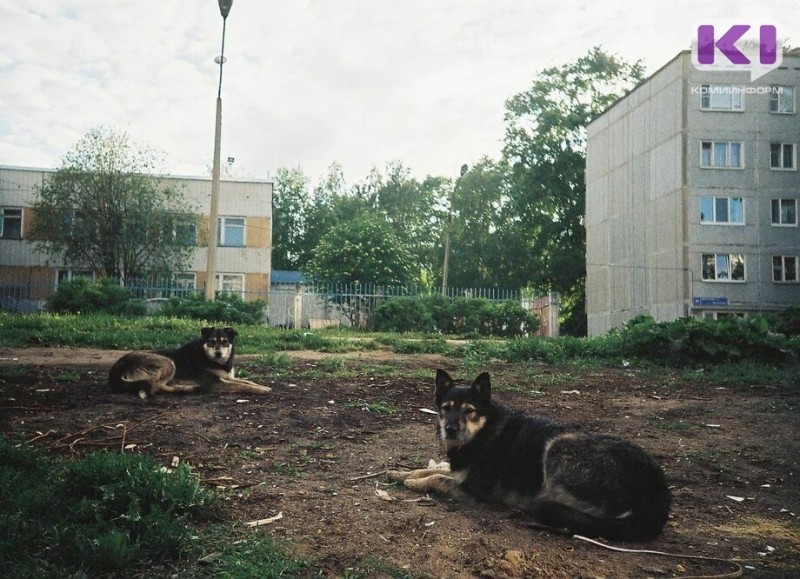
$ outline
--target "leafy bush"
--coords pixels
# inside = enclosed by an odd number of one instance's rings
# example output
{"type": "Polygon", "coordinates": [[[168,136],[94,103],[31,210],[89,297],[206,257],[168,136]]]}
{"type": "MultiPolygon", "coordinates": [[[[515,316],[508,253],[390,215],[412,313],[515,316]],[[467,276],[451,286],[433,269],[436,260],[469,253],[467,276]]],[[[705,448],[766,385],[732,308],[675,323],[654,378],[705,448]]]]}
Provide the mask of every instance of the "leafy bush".
{"type": "Polygon", "coordinates": [[[95,453],[73,462],[52,463],[26,447],[17,448],[7,439],[0,437],[0,567],[16,576],[49,576],[106,575],[129,570],[131,565],[148,565],[153,561],[176,560],[189,554],[193,548],[191,522],[210,518],[213,495],[201,488],[198,477],[185,465],[180,465],[171,472],[165,471],[150,457],[110,453],[95,453]]]}
{"type": "Polygon", "coordinates": [[[214,321],[224,323],[231,323],[258,324],[263,323],[267,303],[261,300],[245,301],[238,295],[226,293],[219,294],[214,301],[206,301],[203,295],[195,292],[186,297],[172,296],[163,306],[159,312],[161,316],[186,318],[198,320],[214,321]]]}
{"type": "Polygon", "coordinates": [[[624,327],[608,334],[613,348],[621,355],[652,360],[661,363],[678,365],[733,362],[749,359],[756,359],[766,363],[779,363],[796,360],[799,352],[798,343],[772,331],[767,319],[755,317],[748,318],[728,317],[716,320],[697,318],[683,318],[668,322],[656,322],[651,316],[639,316],[626,323],[624,327]]]}
{"type": "Polygon", "coordinates": [[[451,301],[439,295],[432,295],[419,298],[405,297],[393,298],[379,305],[373,313],[373,328],[378,331],[409,332],[425,332],[438,331],[448,334],[457,334],[470,337],[488,336],[511,337],[526,335],[536,331],[539,326],[539,320],[514,301],[493,302],[487,299],[459,297],[451,301]]]}
{"type": "Polygon", "coordinates": [[[132,291],[119,285],[116,281],[109,278],[104,278],[94,283],[86,279],[78,278],[73,280],[59,284],[57,290],[47,298],[45,307],[48,311],[56,313],[81,313],[85,314],[104,313],[121,316],[143,316],[146,312],[146,307],[143,301],[135,298],[132,291]]]}
{"type": "Polygon", "coordinates": [[[800,306],[791,306],[780,312],[771,315],[767,317],[771,327],[777,332],[789,336],[800,336],[800,306]]]}
{"type": "Polygon", "coordinates": [[[373,327],[376,331],[385,332],[433,332],[435,328],[433,317],[429,307],[420,299],[409,297],[397,297],[380,304],[373,312],[372,321],[373,327]]]}

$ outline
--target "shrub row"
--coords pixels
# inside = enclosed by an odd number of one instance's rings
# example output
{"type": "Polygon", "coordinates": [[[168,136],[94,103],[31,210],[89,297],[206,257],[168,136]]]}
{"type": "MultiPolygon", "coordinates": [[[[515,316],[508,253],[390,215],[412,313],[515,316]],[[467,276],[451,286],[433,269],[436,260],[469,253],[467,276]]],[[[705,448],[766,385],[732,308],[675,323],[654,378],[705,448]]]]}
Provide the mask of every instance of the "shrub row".
{"type": "MultiPolygon", "coordinates": [[[[144,316],[147,312],[144,300],[136,298],[133,292],[107,277],[96,282],[83,279],[77,279],[59,284],[57,290],[47,298],[45,309],[50,312],[57,313],[107,314],[130,317],[144,316]]],[[[158,315],[226,323],[246,323],[253,324],[263,322],[267,303],[261,300],[243,301],[239,295],[220,293],[215,301],[206,301],[203,296],[196,292],[184,297],[174,296],[168,299],[157,313],[158,315]]]]}
{"type": "Polygon", "coordinates": [[[769,363],[781,363],[797,359],[800,349],[800,339],[775,331],[782,317],[727,317],[716,320],[697,318],[683,318],[668,322],[658,322],[649,316],[639,316],[627,322],[621,329],[610,332],[607,338],[611,350],[626,356],[651,360],[666,364],[677,365],[736,362],[749,359],[769,363]]]}
{"type": "Polygon", "coordinates": [[[495,302],[482,298],[469,298],[459,297],[452,301],[438,294],[418,297],[399,297],[390,299],[376,307],[371,318],[372,330],[383,332],[437,332],[468,337],[484,336],[512,337],[529,335],[537,330],[539,326],[538,318],[523,308],[518,302],[510,301],[495,302]]]}

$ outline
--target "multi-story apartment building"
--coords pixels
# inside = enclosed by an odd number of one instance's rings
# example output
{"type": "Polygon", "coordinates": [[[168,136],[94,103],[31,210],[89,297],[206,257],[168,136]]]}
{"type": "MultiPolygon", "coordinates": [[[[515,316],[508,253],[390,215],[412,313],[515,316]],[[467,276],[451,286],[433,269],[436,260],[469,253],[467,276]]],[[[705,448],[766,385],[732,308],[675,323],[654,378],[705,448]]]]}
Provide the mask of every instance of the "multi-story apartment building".
{"type": "MultiPolygon", "coordinates": [[[[69,267],[36,250],[29,234],[31,221],[34,217],[31,208],[37,190],[53,171],[49,170],[0,166],[0,297],[21,301],[35,308],[62,281],[79,276],[93,278],[94,274],[86,267],[69,267]]],[[[218,290],[240,294],[245,299],[268,299],[271,267],[272,183],[264,181],[222,181],[220,185],[216,286],[218,290]]],[[[183,190],[188,203],[205,216],[200,233],[207,230],[210,202],[211,180],[206,178],[162,176],[183,190]]],[[[174,282],[178,288],[203,290],[206,284],[207,242],[201,235],[195,235],[195,246],[189,270],[175,274],[174,282]]]]}
{"type": "Polygon", "coordinates": [[[589,335],[600,335],[642,313],[665,321],[687,316],[714,316],[772,311],[800,304],[800,254],[798,149],[800,145],[800,52],[786,53],[781,66],[751,83],[748,72],[702,71],[694,67],[689,51],[681,53],[588,125],[586,180],[587,277],[586,284],[589,335]]]}

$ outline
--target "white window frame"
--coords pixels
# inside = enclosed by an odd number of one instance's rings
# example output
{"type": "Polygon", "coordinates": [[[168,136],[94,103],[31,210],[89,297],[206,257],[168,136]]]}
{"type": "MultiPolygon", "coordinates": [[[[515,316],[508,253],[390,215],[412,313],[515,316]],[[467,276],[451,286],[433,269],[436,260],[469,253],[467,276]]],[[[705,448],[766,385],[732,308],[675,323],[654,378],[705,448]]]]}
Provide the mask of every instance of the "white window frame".
{"type": "Polygon", "coordinates": [[[193,272],[183,272],[174,274],[173,277],[174,285],[170,293],[172,295],[178,295],[183,296],[197,291],[197,274],[193,272]]]}
{"type": "Polygon", "coordinates": [[[700,144],[700,167],[704,169],[720,169],[727,170],[734,169],[739,170],[744,169],[744,143],[740,141],[719,141],[703,140],[700,144]],[[716,151],[719,145],[725,145],[725,164],[716,164],[716,151]],[[739,165],[731,165],[732,149],[732,145],[738,145],[739,153],[739,165]],[[704,165],[704,151],[705,145],[709,145],[710,149],[709,163],[704,165]]]}
{"type": "Polygon", "coordinates": [[[799,206],[798,199],[786,198],[773,198],[771,201],[771,222],[772,226],[781,227],[798,227],[798,212],[799,206]],[[794,206],[794,222],[783,222],[783,206],[785,202],[788,202],[794,206]],[[776,204],[777,206],[778,222],[774,219],[776,212],[776,204]]]}
{"type": "Polygon", "coordinates": [[[701,111],[741,112],[744,111],[744,92],[743,87],[736,85],[719,85],[703,84],[701,87],[701,111]],[[729,102],[720,104],[720,97],[729,96],[729,102]],[[715,104],[715,97],[718,98],[715,104]]]}
{"type": "MultiPolygon", "coordinates": [[[[220,216],[218,219],[218,246],[237,247],[246,247],[246,217],[242,216],[220,216]],[[226,225],[228,221],[235,221],[241,221],[242,239],[242,243],[233,245],[226,240],[226,225]]],[[[238,227],[238,225],[231,225],[231,227],[238,227]]]]}
{"type": "Polygon", "coordinates": [[[730,197],[700,196],[700,219],[701,225],[725,225],[742,226],[746,223],[745,215],[744,198],[740,197],[730,197]],[[731,221],[732,209],[732,203],[737,199],[741,206],[741,221],[731,221]],[[722,200],[726,201],[728,220],[718,220],[718,207],[717,203],[722,200]],[[711,217],[705,218],[703,210],[703,202],[706,198],[711,200],[711,217]]]}
{"type": "Polygon", "coordinates": [[[800,283],[800,258],[797,256],[773,256],[773,283],[800,283]],[[787,262],[793,261],[794,277],[793,279],[786,279],[787,262]],[[781,279],[776,279],[776,273],[779,273],[778,277],[781,279]],[[776,260],[778,260],[780,264],[776,265],[776,260]]]}
{"type": "Polygon", "coordinates": [[[81,278],[87,279],[93,282],[95,281],[95,275],[93,271],[89,269],[75,268],[58,268],[55,273],[55,287],[58,288],[59,284],[81,278]]]}
{"type": "Polygon", "coordinates": [[[4,206],[0,208],[0,239],[23,239],[23,229],[24,225],[23,221],[24,217],[24,210],[20,207],[16,207],[4,206]],[[20,221],[19,222],[19,236],[11,237],[6,237],[6,218],[20,221]],[[18,212],[18,214],[6,216],[6,211],[13,212],[18,212]]]}
{"type": "Polygon", "coordinates": [[[745,283],[747,278],[746,273],[746,259],[744,254],[710,253],[703,253],[701,256],[701,277],[704,282],[735,283],[745,283]],[[731,272],[734,268],[734,261],[740,261],[742,265],[742,275],[741,279],[731,279],[731,272]],[[706,268],[705,266],[706,258],[713,255],[714,277],[708,277],[706,274],[706,268]],[[726,267],[721,268],[720,265],[724,259],[726,267]]]}
{"type": "Polygon", "coordinates": [[[771,87],[772,89],[770,101],[770,113],[775,114],[794,114],[796,109],[796,104],[795,100],[796,94],[793,86],[777,85],[771,87]],[[791,101],[790,104],[790,109],[781,110],[781,102],[782,104],[781,96],[784,91],[789,92],[791,101]]]}
{"type": "Polygon", "coordinates": [[[243,299],[245,298],[246,288],[245,284],[246,280],[246,275],[243,273],[226,273],[217,273],[215,282],[216,291],[222,293],[237,294],[243,299]],[[232,291],[225,289],[226,285],[226,280],[233,280],[234,278],[238,280],[241,288],[240,291],[232,291]]]}
{"type": "Polygon", "coordinates": [[[796,154],[797,148],[795,143],[784,143],[770,143],[770,169],[776,171],[796,171],[797,169],[796,154]],[[784,148],[786,147],[791,147],[791,166],[785,166],[785,155],[784,148]],[[780,147],[778,158],[779,162],[778,166],[773,164],[773,147],[777,147],[780,147]]]}

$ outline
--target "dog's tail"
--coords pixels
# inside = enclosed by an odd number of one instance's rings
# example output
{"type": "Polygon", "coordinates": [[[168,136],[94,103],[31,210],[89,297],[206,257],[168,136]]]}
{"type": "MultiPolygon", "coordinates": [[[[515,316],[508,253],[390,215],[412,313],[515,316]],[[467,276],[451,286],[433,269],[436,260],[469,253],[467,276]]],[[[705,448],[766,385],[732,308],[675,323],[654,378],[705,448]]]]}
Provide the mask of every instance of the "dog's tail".
{"type": "Polygon", "coordinates": [[[543,497],[537,498],[526,510],[527,514],[532,515],[536,523],[556,529],[567,529],[570,533],[593,537],[602,537],[609,540],[624,541],[649,541],[658,537],[667,521],[669,509],[669,494],[658,498],[648,505],[642,505],[617,517],[602,517],[591,514],[555,500],[543,497]]]}

